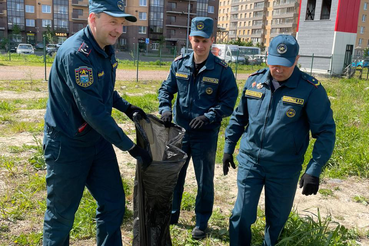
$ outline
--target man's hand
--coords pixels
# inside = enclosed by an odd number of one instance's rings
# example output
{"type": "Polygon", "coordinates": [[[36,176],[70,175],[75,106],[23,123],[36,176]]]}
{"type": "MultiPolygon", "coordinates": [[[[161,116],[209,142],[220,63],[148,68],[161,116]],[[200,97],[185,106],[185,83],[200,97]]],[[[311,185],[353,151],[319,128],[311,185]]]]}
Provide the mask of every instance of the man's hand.
{"type": "MultiPolygon", "coordinates": [[[[132,121],[133,119],[134,112],[135,113],[136,113],[139,115],[137,116],[142,118],[141,119],[147,119],[145,120],[149,119],[148,118],[145,112],[140,108],[134,105],[130,104],[125,113],[132,121]]],[[[140,119],[141,118],[138,118],[139,119],[140,119]]]]}
{"type": "Polygon", "coordinates": [[[319,189],[319,178],[317,177],[312,176],[306,173],[304,173],[301,178],[300,181],[300,188],[303,188],[302,193],[304,195],[308,196],[313,194],[316,195],[319,189]]]}
{"type": "Polygon", "coordinates": [[[166,127],[170,127],[172,119],[172,115],[171,111],[165,111],[167,112],[163,112],[162,116],[161,114],[161,119],[164,123],[165,128],[166,127]]]}
{"type": "Polygon", "coordinates": [[[152,158],[148,152],[149,151],[147,151],[136,145],[130,150],[129,149],[129,154],[136,159],[141,162],[142,162],[143,168],[143,170],[146,170],[152,162],[152,158]]]}
{"type": "Polygon", "coordinates": [[[224,153],[223,158],[223,173],[225,177],[228,173],[230,165],[234,170],[236,167],[233,159],[233,155],[232,154],[224,153]]]}
{"type": "Polygon", "coordinates": [[[193,129],[199,129],[204,126],[208,124],[209,124],[210,121],[206,116],[202,115],[200,116],[199,116],[191,120],[191,123],[190,121],[189,126],[193,129]]]}

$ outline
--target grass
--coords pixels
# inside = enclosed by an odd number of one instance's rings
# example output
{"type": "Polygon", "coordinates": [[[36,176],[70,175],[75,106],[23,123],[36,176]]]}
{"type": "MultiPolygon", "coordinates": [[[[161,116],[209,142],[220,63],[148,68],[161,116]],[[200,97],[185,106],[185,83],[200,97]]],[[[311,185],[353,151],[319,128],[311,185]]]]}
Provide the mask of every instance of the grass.
{"type": "MultiPolygon", "coordinates": [[[[34,136],[34,145],[11,145],[2,151],[0,158],[0,180],[6,183],[7,189],[0,193],[0,245],[39,245],[42,238],[42,226],[43,214],[46,208],[45,171],[45,165],[42,154],[42,144],[39,138],[43,130],[43,119],[31,119],[34,121],[23,121],[27,116],[20,114],[21,110],[45,110],[47,98],[46,98],[16,99],[0,100],[0,118],[1,136],[12,136],[21,133],[27,133],[34,136]],[[31,230],[23,233],[13,233],[14,228],[25,222],[30,225],[31,230]]],[[[337,126],[337,138],[335,150],[323,174],[324,177],[337,178],[343,179],[350,176],[357,176],[363,178],[369,178],[369,150],[366,145],[369,134],[369,82],[364,80],[331,78],[333,79],[321,79],[330,97],[337,126]]],[[[308,216],[302,216],[293,211],[290,216],[281,237],[280,245],[355,245],[354,241],[360,237],[369,237],[369,231],[359,232],[354,229],[348,229],[333,221],[331,216],[322,218],[319,213],[308,216]]],[[[199,242],[191,239],[191,232],[194,219],[195,189],[184,193],[182,204],[183,224],[170,227],[173,245],[229,245],[228,226],[228,219],[230,215],[230,210],[222,208],[222,204],[229,205],[230,201],[221,199],[221,204],[215,209],[209,222],[211,226],[208,238],[199,242]]],[[[157,114],[158,108],[157,93],[162,81],[131,82],[123,81],[117,81],[116,88],[127,101],[142,108],[148,113],[157,114]]],[[[94,219],[96,204],[90,193],[85,190],[75,221],[71,236],[73,242],[86,239],[93,239],[95,235],[95,223],[94,219]]],[[[28,81],[0,81],[0,90],[19,93],[30,92],[46,92],[47,84],[41,81],[31,81],[30,77],[28,81]]],[[[262,243],[265,220],[265,216],[263,210],[258,210],[258,217],[256,223],[252,226],[253,244],[258,246],[262,243]]],[[[220,164],[222,159],[224,143],[224,131],[230,118],[223,119],[219,136],[216,163],[220,164]]],[[[133,211],[127,207],[124,223],[122,228],[132,234],[133,211]]],[[[128,204],[132,204],[133,194],[133,180],[123,179],[128,204]]],[[[121,112],[113,109],[113,116],[119,124],[130,123],[129,119],[121,112]]],[[[322,189],[318,192],[325,197],[334,197],[336,188],[332,189],[322,189]]],[[[353,201],[367,206],[369,202],[369,197],[353,196],[353,201]]],[[[311,157],[313,140],[305,157],[305,166],[311,157]]],[[[241,92],[244,81],[237,81],[241,92]]],[[[28,56],[27,65],[34,58],[28,56]]],[[[132,169],[135,164],[129,164],[125,165],[132,169]]],[[[15,60],[12,55],[12,62],[23,62],[15,60]]],[[[244,72],[248,72],[251,68],[245,68],[244,72]]],[[[120,68],[130,65],[124,63],[120,68]]],[[[167,64],[161,68],[169,69],[167,64]]],[[[133,134],[133,129],[126,133],[133,134]]],[[[147,67],[154,66],[147,63],[147,67]]]]}

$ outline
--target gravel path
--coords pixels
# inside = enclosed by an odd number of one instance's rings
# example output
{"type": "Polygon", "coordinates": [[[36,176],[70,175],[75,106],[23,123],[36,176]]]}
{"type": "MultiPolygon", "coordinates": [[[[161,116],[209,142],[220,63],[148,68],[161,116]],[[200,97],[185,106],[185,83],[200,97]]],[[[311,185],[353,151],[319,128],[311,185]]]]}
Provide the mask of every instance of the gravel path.
{"type": "MultiPolygon", "coordinates": [[[[24,66],[0,66],[0,80],[37,80],[44,79],[45,75],[45,71],[44,67],[24,66]]],[[[166,79],[168,75],[168,71],[154,70],[147,71],[139,71],[139,80],[141,81],[158,80],[162,80],[166,79]]],[[[117,80],[136,80],[136,70],[127,70],[117,69],[117,80]]],[[[249,74],[238,74],[237,79],[240,80],[246,80],[249,74]]],[[[47,67],[47,79],[50,71],[50,67],[47,67]]]]}

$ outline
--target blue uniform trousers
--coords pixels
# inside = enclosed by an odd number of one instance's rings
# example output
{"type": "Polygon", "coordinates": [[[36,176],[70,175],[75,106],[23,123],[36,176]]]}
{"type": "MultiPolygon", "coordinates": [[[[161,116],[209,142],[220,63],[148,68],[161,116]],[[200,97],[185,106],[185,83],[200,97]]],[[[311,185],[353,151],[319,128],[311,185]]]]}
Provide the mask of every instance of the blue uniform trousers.
{"type": "Polygon", "coordinates": [[[238,188],[238,194],[236,202],[230,218],[230,246],[249,246],[251,243],[251,225],[256,221],[257,215],[257,207],[263,186],[265,190],[265,212],[266,222],[264,242],[263,245],[271,246],[276,244],[279,236],[287,220],[292,207],[298,180],[301,169],[301,165],[282,165],[278,164],[258,165],[249,160],[238,158],[239,162],[237,178],[238,188]]]}
{"type": "Polygon", "coordinates": [[[89,146],[83,146],[87,143],[78,143],[56,133],[45,133],[44,143],[45,145],[45,158],[47,165],[47,174],[46,178],[47,188],[47,209],[45,213],[44,224],[44,232],[43,245],[69,245],[69,233],[72,227],[74,221],[74,217],[83,194],[84,187],[87,187],[97,202],[96,220],[97,226],[97,245],[120,246],[122,245],[120,226],[123,220],[125,209],[125,197],[116,156],[112,145],[103,138],[94,143],[89,143],[89,146]]]}
{"type": "Polygon", "coordinates": [[[196,226],[198,226],[200,230],[204,230],[207,228],[207,224],[212,212],[214,200],[214,183],[213,185],[215,161],[219,128],[218,126],[216,129],[197,131],[187,131],[182,142],[182,150],[188,154],[188,159],[180,172],[173,196],[171,224],[177,223],[180,215],[180,210],[182,197],[186,175],[186,173],[191,156],[192,157],[198,188],[195,207],[196,219],[196,226]]]}

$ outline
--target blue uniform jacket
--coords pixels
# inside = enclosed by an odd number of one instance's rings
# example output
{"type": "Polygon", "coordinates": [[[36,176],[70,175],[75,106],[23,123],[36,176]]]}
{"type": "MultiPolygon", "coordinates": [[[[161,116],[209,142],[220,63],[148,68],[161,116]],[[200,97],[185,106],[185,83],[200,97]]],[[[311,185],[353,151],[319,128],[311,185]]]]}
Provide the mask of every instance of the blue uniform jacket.
{"type": "Polygon", "coordinates": [[[194,76],[193,51],[192,53],[184,55],[175,59],[171,66],[169,76],[163,83],[159,91],[159,114],[167,111],[171,111],[172,101],[175,93],[177,93],[176,101],[173,110],[173,114],[174,122],[187,130],[190,130],[189,124],[191,120],[200,115],[204,115],[209,119],[211,124],[204,126],[199,130],[209,129],[213,129],[220,126],[222,118],[231,115],[237,99],[238,93],[238,89],[233,72],[224,61],[216,57],[210,52],[205,64],[200,70],[196,77],[194,76]]]}
{"type": "Polygon", "coordinates": [[[117,65],[114,50],[112,46],[106,46],[104,50],[99,47],[88,27],[86,27],[65,41],[58,51],[49,76],[49,98],[45,118],[45,127],[46,131],[54,130],[68,137],[73,143],[84,146],[88,146],[92,145],[102,136],[111,143],[115,145],[122,150],[129,150],[133,145],[133,143],[126,135],[111,116],[112,107],[125,112],[130,104],[119,96],[118,92],[114,91],[117,65]]]}
{"type": "Polygon", "coordinates": [[[225,153],[233,153],[238,140],[242,135],[238,159],[249,158],[255,162],[264,165],[276,164],[301,165],[309,142],[309,130],[311,131],[312,137],[316,139],[311,159],[307,167],[306,173],[319,177],[323,167],[330,157],[334,148],[335,138],[335,125],[329,99],[323,86],[317,80],[295,67],[292,76],[279,88],[271,93],[269,69],[260,70],[249,77],[246,82],[239,105],[232,114],[226,133],[225,153]]]}

